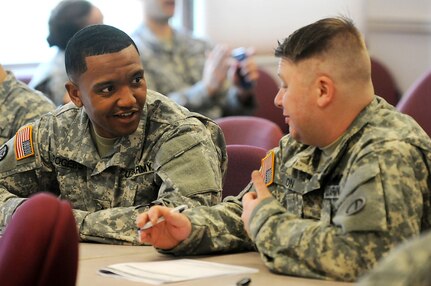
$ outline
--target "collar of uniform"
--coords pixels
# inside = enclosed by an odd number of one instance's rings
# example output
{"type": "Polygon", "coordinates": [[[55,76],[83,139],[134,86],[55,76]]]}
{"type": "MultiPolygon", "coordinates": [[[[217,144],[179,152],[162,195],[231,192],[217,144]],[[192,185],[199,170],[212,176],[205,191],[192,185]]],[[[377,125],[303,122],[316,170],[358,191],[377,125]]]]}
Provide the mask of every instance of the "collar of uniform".
{"type": "Polygon", "coordinates": [[[75,123],[76,127],[73,129],[81,131],[77,133],[70,132],[63,142],[69,146],[73,146],[73,148],[60,148],[58,151],[58,155],[72,160],[89,168],[94,169],[94,173],[99,173],[111,166],[117,166],[121,168],[127,168],[139,161],[142,151],[142,145],[144,141],[147,109],[145,104],[141,120],[136,131],[130,135],[122,137],[114,146],[115,151],[113,156],[101,159],[91,136],[90,127],[90,121],[83,107],[80,109],[80,113],[75,123]]]}
{"type": "Polygon", "coordinates": [[[337,143],[330,154],[326,154],[322,160],[319,165],[319,171],[322,176],[331,172],[333,166],[336,166],[338,161],[342,155],[344,150],[351,139],[356,134],[366,126],[370,119],[370,114],[374,114],[377,107],[379,103],[379,99],[375,98],[369,105],[365,107],[363,111],[359,113],[359,114],[349,127],[345,133],[337,140],[337,143]]]}
{"type": "Polygon", "coordinates": [[[145,129],[147,117],[147,106],[144,104],[143,115],[138,126],[135,132],[127,136],[124,136],[117,141],[114,147],[114,154],[110,157],[104,158],[99,161],[96,166],[94,170],[92,175],[97,174],[112,166],[121,167],[119,168],[126,169],[131,167],[129,166],[135,166],[139,161],[142,155],[143,147],[145,140],[145,129]]]}

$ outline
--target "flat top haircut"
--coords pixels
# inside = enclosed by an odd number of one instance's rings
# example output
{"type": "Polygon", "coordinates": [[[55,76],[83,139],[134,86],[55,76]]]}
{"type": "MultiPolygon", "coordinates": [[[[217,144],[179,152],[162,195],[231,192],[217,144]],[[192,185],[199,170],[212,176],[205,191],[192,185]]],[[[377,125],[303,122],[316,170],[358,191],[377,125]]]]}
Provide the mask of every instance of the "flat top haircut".
{"type": "Polygon", "coordinates": [[[98,25],[94,25],[88,26],[82,29],[73,36],[68,43],[65,52],[65,63],[67,75],[72,82],[76,82],[76,79],[87,70],[85,57],[114,53],[121,51],[133,44],[139,55],[139,52],[133,40],[124,32],[115,27],[103,24],[98,25]]]}
{"type": "Polygon", "coordinates": [[[369,57],[364,40],[360,32],[355,26],[352,20],[345,17],[338,17],[334,18],[325,18],[303,27],[297,30],[282,42],[278,46],[275,50],[275,57],[286,58],[296,64],[304,60],[313,58],[328,59],[335,63],[344,70],[344,77],[350,79],[354,76],[361,79],[368,80],[371,76],[371,70],[369,57]]]}

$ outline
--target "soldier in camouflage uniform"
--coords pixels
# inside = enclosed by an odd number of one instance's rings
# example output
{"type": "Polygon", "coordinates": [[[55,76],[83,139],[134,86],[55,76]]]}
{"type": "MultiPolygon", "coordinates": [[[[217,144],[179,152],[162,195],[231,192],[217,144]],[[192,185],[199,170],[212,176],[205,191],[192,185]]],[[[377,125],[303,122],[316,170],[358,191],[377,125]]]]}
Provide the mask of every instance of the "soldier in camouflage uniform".
{"type": "Polygon", "coordinates": [[[280,44],[275,53],[280,58],[278,71],[282,85],[275,99],[276,105],[282,108],[291,133],[282,138],[278,147],[269,152],[260,171],[252,172],[252,183],[236,197],[228,197],[218,206],[195,208],[182,214],[170,214],[167,208],[154,207],[138,217],[137,224],[139,228],[148,220],[155,221],[160,214],[166,216],[166,222],[139,233],[141,241],[152,244],[163,252],[183,255],[252,250],[257,249],[268,268],[277,273],[321,279],[353,281],[366,272],[394,246],[430,227],[430,191],[431,142],[426,133],[411,117],[402,114],[374,93],[371,80],[370,59],[361,35],[348,18],[326,18],[301,28],[280,44]]]}
{"type": "MultiPolygon", "coordinates": [[[[241,86],[238,76],[234,76],[233,80],[228,76],[230,53],[228,48],[221,45],[214,48],[211,53],[212,45],[206,41],[192,37],[189,33],[176,30],[170,26],[169,21],[174,14],[175,6],[170,1],[158,0],[143,0],[145,22],[131,35],[140,51],[142,61],[145,68],[146,77],[149,88],[161,92],[176,102],[192,111],[198,112],[213,119],[229,115],[250,114],[254,109],[255,104],[253,87],[245,89],[241,86]]],[[[252,56],[249,56],[247,60],[237,64],[241,66],[240,71],[250,81],[256,81],[258,76],[257,66],[252,56]]]]}
{"type": "Polygon", "coordinates": [[[218,126],[211,120],[198,114],[192,113],[160,94],[147,90],[143,69],[136,46],[128,35],[113,27],[105,25],[94,25],[79,31],[70,41],[66,50],[66,69],[70,79],[66,87],[73,102],[61,107],[51,114],[46,115],[36,122],[21,129],[16,136],[0,149],[0,226],[5,227],[16,209],[32,194],[45,191],[53,193],[71,202],[81,240],[109,243],[138,243],[135,224],[136,215],[152,205],[157,204],[173,207],[184,203],[190,207],[200,205],[212,205],[220,202],[223,175],[226,167],[226,150],[223,136],[218,126]]]}
{"type": "Polygon", "coordinates": [[[426,234],[407,241],[390,252],[388,256],[383,258],[375,268],[366,275],[360,279],[358,285],[363,286],[379,286],[383,285],[400,286],[427,286],[431,285],[431,232],[427,232],[426,234]]]}
{"type": "Polygon", "coordinates": [[[0,64],[0,146],[13,137],[20,127],[39,118],[42,115],[55,109],[55,105],[45,96],[40,92],[32,90],[22,82],[18,81],[12,73],[5,70],[0,64]]]}

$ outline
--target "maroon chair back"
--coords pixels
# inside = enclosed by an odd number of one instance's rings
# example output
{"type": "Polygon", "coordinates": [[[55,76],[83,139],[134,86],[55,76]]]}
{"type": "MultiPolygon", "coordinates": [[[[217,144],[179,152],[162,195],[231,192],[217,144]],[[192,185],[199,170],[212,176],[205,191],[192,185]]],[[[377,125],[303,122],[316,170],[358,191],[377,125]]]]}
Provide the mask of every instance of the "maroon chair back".
{"type": "Polygon", "coordinates": [[[274,103],[275,96],[276,96],[279,90],[279,87],[274,77],[264,70],[259,68],[259,77],[256,83],[255,92],[257,109],[253,112],[253,116],[264,118],[269,120],[277,124],[283,132],[284,134],[288,134],[288,127],[285,122],[282,114],[282,110],[276,107],[274,103]]]}
{"type": "Polygon", "coordinates": [[[284,134],[278,125],[268,119],[251,116],[230,116],[217,119],[216,121],[219,125],[224,133],[225,139],[227,145],[234,145],[238,144],[243,145],[250,145],[260,147],[268,150],[278,146],[278,143],[284,134]]]}
{"type": "Polygon", "coordinates": [[[75,220],[69,203],[61,201],[51,194],[41,193],[33,196],[17,209],[0,240],[0,285],[36,285],[41,286],[60,285],[73,286],[76,282],[78,263],[78,235],[75,220]]]}
{"type": "Polygon", "coordinates": [[[377,60],[371,57],[371,75],[374,88],[375,94],[385,99],[389,103],[394,106],[396,106],[400,99],[400,93],[393,77],[388,68],[381,63],[377,60]]]}
{"type": "Polygon", "coordinates": [[[246,145],[227,145],[228,163],[228,167],[224,181],[222,197],[231,196],[229,195],[235,196],[240,193],[243,189],[251,180],[251,171],[260,169],[261,159],[265,157],[267,151],[264,149],[259,147],[246,145]]]}
{"type": "Polygon", "coordinates": [[[401,112],[412,116],[431,138],[431,114],[430,110],[431,102],[431,69],[424,74],[410,87],[397,105],[396,108],[401,112]]]}

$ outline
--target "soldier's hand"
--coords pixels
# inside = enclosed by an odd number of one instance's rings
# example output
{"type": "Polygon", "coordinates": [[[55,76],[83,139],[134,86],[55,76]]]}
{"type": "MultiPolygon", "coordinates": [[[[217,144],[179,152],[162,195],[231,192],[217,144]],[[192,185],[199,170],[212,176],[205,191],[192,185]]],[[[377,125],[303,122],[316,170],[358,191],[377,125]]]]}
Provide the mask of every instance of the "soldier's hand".
{"type": "Polygon", "coordinates": [[[174,247],[189,236],[192,228],[190,220],[184,214],[171,212],[172,209],[164,206],[154,206],[147,212],[139,215],[136,220],[136,226],[142,230],[138,231],[139,238],[142,243],[150,244],[161,249],[169,249],[174,247]],[[152,221],[153,226],[145,230],[141,229],[148,221],[152,221]],[[160,216],[165,217],[165,221],[155,224],[160,216]]]}
{"type": "Polygon", "coordinates": [[[241,218],[242,218],[246,232],[250,235],[249,228],[249,222],[253,211],[256,206],[263,200],[273,195],[269,192],[269,190],[266,186],[261,174],[259,171],[253,171],[251,176],[256,192],[250,192],[244,195],[242,199],[243,211],[241,218]]]}

